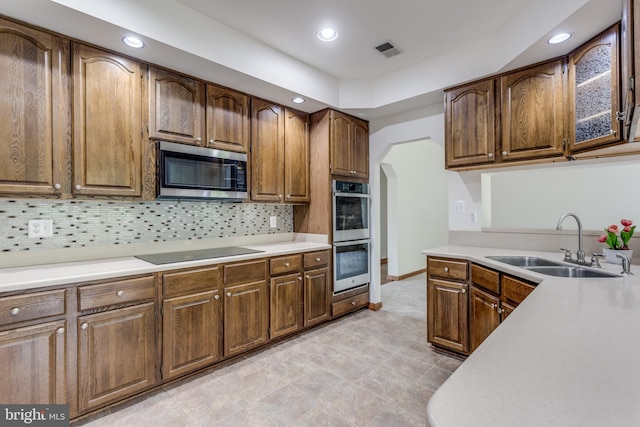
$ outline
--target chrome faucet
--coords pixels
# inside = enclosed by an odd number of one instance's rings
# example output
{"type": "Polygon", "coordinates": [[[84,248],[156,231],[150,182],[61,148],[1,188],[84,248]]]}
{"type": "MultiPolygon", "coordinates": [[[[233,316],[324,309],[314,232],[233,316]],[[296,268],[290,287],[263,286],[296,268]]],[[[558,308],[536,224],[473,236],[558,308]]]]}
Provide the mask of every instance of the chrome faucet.
{"type": "Polygon", "coordinates": [[[575,262],[575,263],[584,265],[587,264],[585,257],[585,253],[583,247],[583,236],[582,225],[580,220],[576,214],[572,213],[567,213],[562,215],[558,221],[556,228],[556,230],[562,230],[562,224],[565,218],[569,216],[573,217],[576,221],[578,226],[578,250],[576,254],[576,259],[575,261],[567,259],[565,254],[565,261],[575,262]]]}
{"type": "Polygon", "coordinates": [[[626,255],[620,254],[616,254],[617,257],[622,259],[622,264],[623,270],[620,274],[627,275],[633,275],[633,274],[630,270],[630,259],[626,255]]]}

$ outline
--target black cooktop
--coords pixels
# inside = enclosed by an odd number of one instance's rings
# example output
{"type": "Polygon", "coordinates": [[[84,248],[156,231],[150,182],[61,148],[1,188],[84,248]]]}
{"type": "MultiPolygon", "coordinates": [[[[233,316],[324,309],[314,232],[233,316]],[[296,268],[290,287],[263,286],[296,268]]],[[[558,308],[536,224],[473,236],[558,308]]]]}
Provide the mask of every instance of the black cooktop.
{"type": "Polygon", "coordinates": [[[198,250],[142,255],[134,256],[140,259],[157,265],[162,264],[190,261],[230,256],[250,254],[263,252],[263,251],[240,247],[223,247],[219,248],[215,248],[198,250]]]}

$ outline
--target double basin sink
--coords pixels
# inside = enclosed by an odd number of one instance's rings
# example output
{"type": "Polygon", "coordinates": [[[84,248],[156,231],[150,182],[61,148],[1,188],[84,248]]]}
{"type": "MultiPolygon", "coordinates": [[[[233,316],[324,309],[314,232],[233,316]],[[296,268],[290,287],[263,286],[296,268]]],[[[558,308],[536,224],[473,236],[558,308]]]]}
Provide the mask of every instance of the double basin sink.
{"type": "Polygon", "coordinates": [[[619,275],[612,273],[577,266],[573,266],[563,263],[532,256],[487,256],[487,258],[529,270],[535,272],[552,276],[572,278],[593,278],[616,277],[620,277],[619,275]]]}

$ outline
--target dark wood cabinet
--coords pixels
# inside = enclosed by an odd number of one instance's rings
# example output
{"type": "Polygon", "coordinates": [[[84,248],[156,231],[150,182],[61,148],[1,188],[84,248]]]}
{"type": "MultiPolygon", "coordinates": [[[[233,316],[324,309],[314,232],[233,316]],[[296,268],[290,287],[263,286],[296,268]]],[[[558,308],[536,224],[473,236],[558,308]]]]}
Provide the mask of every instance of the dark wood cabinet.
{"type": "Polygon", "coordinates": [[[500,79],[501,89],[501,123],[502,135],[500,155],[501,161],[526,160],[544,157],[562,156],[564,152],[564,142],[566,134],[566,114],[567,108],[565,97],[566,76],[564,72],[566,64],[564,59],[559,59],[503,75],[500,79]]]}
{"type": "Polygon", "coordinates": [[[496,79],[488,79],[445,91],[445,134],[446,168],[461,166],[484,164],[490,164],[496,161],[497,138],[496,133],[496,79]]]}
{"type": "Polygon", "coordinates": [[[71,105],[68,80],[69,70],[69,42],[56,36],[5,20],[0,19],[0,91],[0,115],[3,119],[0,129],[0,194],[51,196],[58,196],[71,193],[69,179],[71,138],[69,130],[71,123],[71,105]]]}
{"type": "Polygon", "coordinates": [[[204,117],[205,87],[204,82],[154,67],[149,67],[149,137],[162,140],[195,145],[201,145],[204,133],[204,117]]]}
{"type": "Polygon", "coordinates": [[[331,279],[328,266],[330,256],[328,251],[305,254],[304,289],[304,327],[320,323],[329,319],[330,315],[329,309],[330,305],[331,287],[331,279]],[[325,267],[316,268],[319,265],[325,267]]]}
{"type": "Polygon", "coordinates": [[[619,25],[616,24],[571,53],[569,57],[569,98],[571,105],[569,112],[570,146],[572,152],[596,148],[620,142],[624,140],[619,114],[622,110],[621,103],[619,69],[620,60],[619,55],[619,25]]]}
{"type": "Polygon", "coordinates": [[[270,338],[274,338],[292,333],[298,330],[302,327],[302,288],[303,286],[301,273],[294,273],[287,275],[271,278],[270,287],[270,338]]]}
{"type": "Polygon", "coordinates": [[[284,128],[285,136],[284,159],[283,167],[284,171],[284,193],[286,202],[295,203],[306,203],[310,201],[310,150],[309,145],[310,119],[309,114],[287,108],[285,108],[284,115],[284,128]]]}
{"type": "Polygon", "coordinates": [[[211,148],[247,153],[250,141],[250,100],[248,95],[219,86],[207,83],[206,90],[206,145],[211,148]]]}
{"type": "Polygon", "coordinates": [[[211,267],[162,273],[163,299],[163,333],[162,380],[171,379],[217,362],[222,356],[222,303],[220,295],[220,267],[211,267]]]}
{"type": "Polygon", "coordinates": [[[267,283],[267,260],[257,260],[225,265],[223,269],[224,293],[224,357],[239,354],[268,342],[269,338],[269,293],[267,283]]]}
{"type": "Polygon", "coordinates": [[[501,321],[501,314],[500,301],[498,297],[472,286],[470,296],[470,351],[473,352],[497,327],[501,321]]]}
{"type": "Polygon", "coordinates": [[[87,196],[111,196],[140,197],[142,192],[142,82],[144,65],[136,61],[77,43],[73,43],[72,61],[73,69],[73,194],[87,196]]]}
{"type": "Polygon", "coordinates": [[[284,166],[284,112],[281,106],[255,98],[251,102],[251,200],[270,202],[283,202],[284,166]]]}
{"type": "Polygon", "coordinates": [[[330,136],[331,172],[333,175],[346,177],[368,179],[369,174],[368,169],[369,158],[368,157],[369,134],[368,129],[368,123],[345,114],[331,110],[330,136]]]}

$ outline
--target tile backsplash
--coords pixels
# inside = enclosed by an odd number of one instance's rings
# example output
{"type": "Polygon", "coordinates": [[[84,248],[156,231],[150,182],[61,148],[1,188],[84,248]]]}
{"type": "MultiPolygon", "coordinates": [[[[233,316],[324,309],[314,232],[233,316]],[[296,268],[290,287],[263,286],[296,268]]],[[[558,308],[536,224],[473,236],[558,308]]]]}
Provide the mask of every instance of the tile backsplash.
{"type": "Polygon", "coordinates": [[[46,249],[72,248],[150,242],[261,235],[265,234],[288,233],[293,231],[293,206],[260,204],[186,201],[151,201],[147,202],[31,200],[25,199],[1,199],[0,204],[0,251],[7,252],[46,249]],[[28,219],[51,219],[53,223],[53,236],[49,238],[28,238],[28,219]],[[270,216],[277,216],[277,224],[275,228],[270,227],[270,216]]]}

